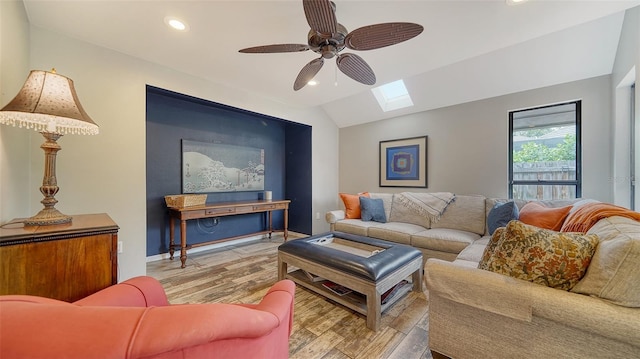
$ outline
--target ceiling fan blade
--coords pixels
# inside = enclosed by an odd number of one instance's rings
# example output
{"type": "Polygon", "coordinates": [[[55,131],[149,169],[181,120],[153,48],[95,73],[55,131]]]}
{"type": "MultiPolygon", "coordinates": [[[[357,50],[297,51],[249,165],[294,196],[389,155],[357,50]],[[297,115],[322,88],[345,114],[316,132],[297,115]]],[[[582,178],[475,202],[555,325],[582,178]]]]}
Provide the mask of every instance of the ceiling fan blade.
{"type": "Polygon", "coordinates": [[[376,77],[370,66],[358,55],[350,53],[346,53],[338,56],[336,60],[338,68],[346,75],[354,80],[367,85],[372,85],[376,83],[376,77]]]}
{"type": "Polygon", "coordinates": [[[396,44],[410,39],[419,35],[425,29],[421,25],[413,23],[397,22],[393,23],[382,23],[361,27],[352,31],[346,36],[345,43],[346,47],[355,50],[367,50],[376,49],[396,44]]]}
{"type": "Polygon", "coordinates": [[[309,46],[302,44],[274,44],[272,45],[266,45],[247,48],[239,50],[239,52],[244,53],[277,53],[296,52],[300,52],[304,51],[309,50],[309,46]]]}
{"type": "Polygon", "coordinates": [[[322,67],[325,60],[321,57],[316,59],[315,59],[310,62],[302,68],[295,81],[293,87],[295,91],[299,90],[305,86],[310,80],[312,80],[322,67]]]}
{"type": "Polygon", "coordinates": [[[337,25],[337,20],[335,14],[335,9],[330,0],[303,0],[303,6],[307,21],[311,29],[322,34],[330,35],[336,33],[337,25]]]}

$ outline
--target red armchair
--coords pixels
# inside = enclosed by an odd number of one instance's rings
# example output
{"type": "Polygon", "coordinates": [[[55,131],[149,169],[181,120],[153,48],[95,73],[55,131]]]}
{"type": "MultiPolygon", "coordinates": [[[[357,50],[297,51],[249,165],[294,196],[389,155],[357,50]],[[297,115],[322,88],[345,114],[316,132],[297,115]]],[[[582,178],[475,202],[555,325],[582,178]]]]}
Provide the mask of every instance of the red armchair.
{"type": "Polygon", "coordinates": [[[15,295],[0,296],[0,358],[229,358],[288,358],[288,342],[292,327],[295,284],[287,279],[273,285],[259,304],[196,304],[170,305],[161,284],[151,277],[136,277],[98,292],[74,303],[69,303],[35,296],[15,295]]]}

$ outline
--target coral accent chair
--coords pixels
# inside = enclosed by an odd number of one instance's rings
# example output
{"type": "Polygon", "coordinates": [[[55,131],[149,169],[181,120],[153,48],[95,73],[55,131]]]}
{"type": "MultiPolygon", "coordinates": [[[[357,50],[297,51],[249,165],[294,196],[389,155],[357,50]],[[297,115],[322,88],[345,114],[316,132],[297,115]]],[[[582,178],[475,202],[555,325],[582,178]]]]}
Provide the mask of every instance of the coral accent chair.
{"type": "Polygon", "coordinates": [[[46,298],[23,295],[10,295],[0,296],[0,358],[229,358],[288,358],[289,338],[292,327],[295,284],[288,280],[279,281],[270,288],[259,304],[192,304],[170,305],[163,288],[157,280],[146,276],[131,279],[98,292],[74,303],[69,303],[46,298]]]}

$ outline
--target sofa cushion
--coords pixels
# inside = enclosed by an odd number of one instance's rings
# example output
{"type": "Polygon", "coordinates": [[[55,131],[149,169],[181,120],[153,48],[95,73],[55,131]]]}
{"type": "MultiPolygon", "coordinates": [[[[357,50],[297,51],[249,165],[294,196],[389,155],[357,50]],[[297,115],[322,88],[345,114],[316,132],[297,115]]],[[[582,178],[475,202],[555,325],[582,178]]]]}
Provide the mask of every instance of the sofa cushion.
{"type": "Polygon", "coordinates": [[[436,222],[431,223],[431,228],[447,228],[476,233],[482,236],[485,232],[485,221],[486,217],[485,204],[485,196],[463,195],[456,195],[455,200],[448,205],[440,219],[436,222]]]}
{"type": "Polygon", "coordinates": [[[383,225],[370,227],[368,231],[368,236],[371,237],[403,244],[411,244],[411,235],[425,230],[425,228],[414,224],[398,222],[388,222],[383,225]]]}
{"type": "Polygon", "coordinates": [[[619,305],[630,307],[640,307],[640,222],[627,218],[615,216],[600,220],[589,230],[587,234],[597,234],[600,242],[585,276],[572,290],[573,292],[595,296],[609,300],[619,305]]]}
{"type": "Polygon", "coordinates": [[[499,227],[493,234],[489,239],[487,244],[484,249],[478,262],[477,268],[485,270],[489,270],[489,264],[490,260],[498,245],[503,238],[507,227],[499,227]]]}
{"type": "Polygon", "coordinates": [[[564,233],[536,227],[514,220],[507,225],[504,232],[488,262],[487,267],[490,271],[558,289],[569,290],[575,286],[585,273],[598,244],[598,236],[575,233],[564,233]]]}
{"type": "Polygon", "coordinates": [[[386,223],[386,217],[385,213],[382,199],[374,199],[362,196],[358,199],[360,199],[361,215],[363,221],[373,221],[382,223],[386,223]]]}
{"type": "Polygon", "coordinates": [[[548,207],[541,203],[532,201],[522,207],[519,212],[519,220],[523,223],[542,228],[556,231],[560,231],[563,223],[568,214],[571,209],[571,205],[556,208],[548,207]]]}
{"type": "Polygon", "coordinates": [[[383,226],[384,224],[377,222],[370,221],[368,222],[363,221],[360,219],[345,219],[337,222],[336,221],[334,230],[363,236],[368,236],[368,232],[369,228],[379,226],[383,226]]]}
{"type": "Polygon", "coordinates": [[[368,196],[368,193],[365,192],[355,195],[344,193],[338,193],[345,207],[345,218],[352,219],[357,219],[361,218],[361,213],[359,197],[362,196],[368,196]]]}
{"type": "MultiPolygon", "coordinates": [[[[467,261],[476,263],[474,267],[477,267],[489,242],[492,238],[489,236],[484,236],[479,239],[474,241],[471,245],[468,246],[459,253],[456,259],[467,261]]],[[[504,227],[500,227],[503,228],[504,231],[504,227]]]]}
{"type": "Polygon", "coordinates": [[[414,233],[411,237],[411,245],[421,248],[426,248],[439,251],[453,253],[459,253],[472,243],[480,238],[480,235],[470,232],[460,230],[444,228],[434,228],[414,233]]]}
{"type": "Polygon", "coordinates": [[[487,222],[488,232],[491,236],[497,228],[506,226],[509,221],[518,219],[519,215],[519,211],[517,206],[514,201],[510,201],[505,203],[496,203],[489,213],[487,217],[487,222]]]}
{"type": "Polygon", "coordinates": [[[400,201],[400,196],[393,196],[390,214],[388,218],[388,222],[399,222],[408,223],[420,226],[425,228],[429,228],[430,224],[430,219],[428,216],[419,214],[418,212],[404,205],[400,201]]]}

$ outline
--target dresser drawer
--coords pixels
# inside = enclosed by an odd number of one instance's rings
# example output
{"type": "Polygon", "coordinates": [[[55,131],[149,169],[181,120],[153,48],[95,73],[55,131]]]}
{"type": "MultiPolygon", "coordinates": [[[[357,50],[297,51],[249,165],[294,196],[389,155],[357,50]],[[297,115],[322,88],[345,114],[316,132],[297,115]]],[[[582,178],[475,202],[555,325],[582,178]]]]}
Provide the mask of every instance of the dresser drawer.
{"type": "Polygon", "coordinates": [[[265,211],[272,210],[285,209],[287,205],[283,204],[262,204],[260,205],[254,205],[253,208],[254,211],[265,211]]]}
{"type": "Polygon", "coordinates": [[[211,208],[205,210],[205,215],[209,216],[212,215],[228,214],[232,214],[236,213],[236,208],[211,208]]]}

